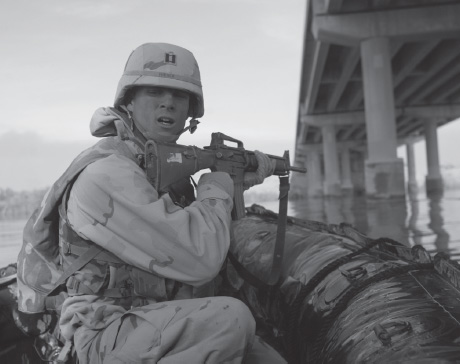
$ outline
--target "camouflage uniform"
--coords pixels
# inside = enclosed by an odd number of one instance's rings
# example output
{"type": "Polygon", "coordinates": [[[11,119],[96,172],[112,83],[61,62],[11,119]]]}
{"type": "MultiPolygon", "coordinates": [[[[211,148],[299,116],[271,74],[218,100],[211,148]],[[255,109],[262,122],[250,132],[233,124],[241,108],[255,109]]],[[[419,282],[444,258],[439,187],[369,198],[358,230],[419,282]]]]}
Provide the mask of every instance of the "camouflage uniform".
{"type": "Polygon", "coordinates": [[[66,283],[69,296],[63,303],[60,321],[61,333],[66,340],[73,340],[81,363],[186,363],[239,363],[243,361],[258,363],[280,363],[284,362],[275,351],[255,338],[255,322],[247,307],[239,301],[228,297],[214,297],[215,279],[223,265],[229,246],[233,186],[228,175],[219,172],[203,175],[198,183],[196,201],[184,208],[177,206],[168,194],[160,196],[148,182],[137,158],[143,152],[124,126],[112,109],[100,109],[94,114],[91,127],[94,136],[108,136],[82,156],[98,154],[95,158],[77,158],[73,167],[77,172],[59,187],[59,229],[60,263],[64,270],[95,243],[104,250],[69,278],[66,283]]]}

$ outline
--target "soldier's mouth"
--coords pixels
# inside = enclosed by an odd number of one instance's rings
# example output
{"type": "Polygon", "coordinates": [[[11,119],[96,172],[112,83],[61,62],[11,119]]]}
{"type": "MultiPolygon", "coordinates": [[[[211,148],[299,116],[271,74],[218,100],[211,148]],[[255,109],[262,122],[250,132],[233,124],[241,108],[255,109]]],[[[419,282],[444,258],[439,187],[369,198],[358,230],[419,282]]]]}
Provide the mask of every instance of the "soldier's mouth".
{"type": "Polygon", "coordinates": [[[164,126],[172,126],[174,123],[174,119],[167,117],[161,117],[157,119],[160,124],[164,126]]]}

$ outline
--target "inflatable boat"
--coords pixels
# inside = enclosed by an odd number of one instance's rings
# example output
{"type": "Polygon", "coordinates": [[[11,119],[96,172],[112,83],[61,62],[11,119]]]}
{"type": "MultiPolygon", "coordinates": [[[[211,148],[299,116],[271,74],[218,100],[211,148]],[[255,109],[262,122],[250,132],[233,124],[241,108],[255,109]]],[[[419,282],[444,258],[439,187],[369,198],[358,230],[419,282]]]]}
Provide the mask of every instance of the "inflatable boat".
{"type": "MultiPolygon", "coordinates": [[[[246,217],[234,222],[230,259],[224,271],[222,293],[239,298],[249,306],[258,324],[258,334],[279,351],[291,364],[318,363],[460,363],[460,266],[441,253],[433,257],[420,246],[408,247],[388,238],[370,239],[347,224],[331,225],[288,217],[280,268],[277,282],[271,282],[276,244],[278,215],[256,204],[247,209],[246,217]]],[[[1,306],[0,327],[0,363],[41,363],[44,359],[52,362],[59,352],[62,345],[49,332],[32,338],[24,335],[16,326],[14,320],[15,303],[15,264],[0,270],[0,302],[1,306]]]]}

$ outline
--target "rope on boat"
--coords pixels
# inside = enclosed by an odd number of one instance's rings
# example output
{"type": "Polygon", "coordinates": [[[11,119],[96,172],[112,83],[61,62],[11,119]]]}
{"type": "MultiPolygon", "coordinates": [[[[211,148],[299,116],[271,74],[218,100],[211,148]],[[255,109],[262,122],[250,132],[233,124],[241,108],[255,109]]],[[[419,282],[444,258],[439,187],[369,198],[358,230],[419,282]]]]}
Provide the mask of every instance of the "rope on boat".
{"type": "Polygon", "coordinates": [[[331,273],[341,266],[351,261],[356,256],[364,253],[379,244],[399,244],[399,243],[389,238],[380,238],[370,242],[366,246],[333,261],[325,266],[320,270],[309,280],[307,284],[303,285],[299,293],[290,307],[288,315],[287,338],[286,342],[288,347],[288,353],[294,363],[300,363],[298,356],[299,349],[301,346],[300,339],[300,335],[298,335],[300,311],[301,311],[303,301],[304,301],[308,294],[331,273]]]}
{"type": "Polygon", "coordinates": [[[324,347],[322,346],[327,334],[338,316],[348,307],[349,301],[353,298],[360,292],[370,285],[387,279],[409,273],[409,272],[417,270],[425,270],[434,269],[434,265],[431,261],[430,263],[415,263],[403,266],[393,267],[379,273],[354,285],[344,294],[333,308],[330,313],[325,319],[323,324],[320,329],[311,351],[310,361],[313,363],[322,363],[323,361],[321,357],[324,347]]]}

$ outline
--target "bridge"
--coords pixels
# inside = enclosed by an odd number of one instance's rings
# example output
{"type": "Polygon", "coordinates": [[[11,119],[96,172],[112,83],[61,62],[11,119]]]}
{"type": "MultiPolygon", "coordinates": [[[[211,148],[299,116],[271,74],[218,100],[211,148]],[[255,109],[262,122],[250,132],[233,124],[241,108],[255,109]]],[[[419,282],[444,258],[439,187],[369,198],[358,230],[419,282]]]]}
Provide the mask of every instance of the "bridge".
{"type": "Polygon", "coordinates": [[[338,196],[344,193],[363,193],[374,198],[388,198],[401,196],[416,190],[413,144],[423,138],[426,142],[427,164],[426,189],[428,194],[442,192],[443,186],[438,150],[437,128],[460,117],[460,1],[423,0],[308,0],[304,40],[298,117],[296,134],[295,165],[308,167],[307,175],[292,175],[292,189],[295,194],[314,196],[338,196]],[[407,183],[405,177],[403,160],[397,157],[397,146],[407,145],[407,183]]]}

